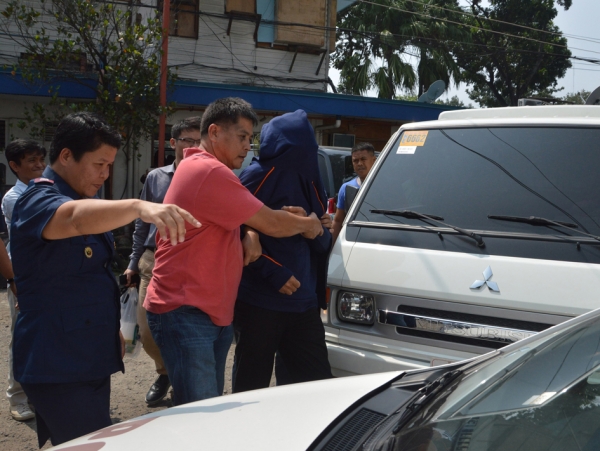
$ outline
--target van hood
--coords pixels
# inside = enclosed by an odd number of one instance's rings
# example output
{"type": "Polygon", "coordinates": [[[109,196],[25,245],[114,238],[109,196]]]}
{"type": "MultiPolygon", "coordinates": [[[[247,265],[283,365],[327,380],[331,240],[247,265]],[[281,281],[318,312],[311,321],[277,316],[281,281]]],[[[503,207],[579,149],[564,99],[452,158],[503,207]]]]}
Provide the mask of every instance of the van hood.
{"type": "Polygon", "coordinates": [[[53,448],[53,450],[86,451],[108,451],[142,449],[146,451],[161,450],[258,450],[262,451],[277,450],[306,450],[319,434],[341,414],[365,395],[398,377],[402,372],[390,372],[276,387],[219,397],[175,407],[117,424],[53,448]]]}

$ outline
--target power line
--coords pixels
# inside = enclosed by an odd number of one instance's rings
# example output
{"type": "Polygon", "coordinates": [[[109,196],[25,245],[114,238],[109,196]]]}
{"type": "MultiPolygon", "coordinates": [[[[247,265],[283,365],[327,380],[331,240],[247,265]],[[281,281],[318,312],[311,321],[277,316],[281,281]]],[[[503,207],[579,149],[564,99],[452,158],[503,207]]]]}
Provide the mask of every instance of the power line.
{"type": "MultiPolygon", "coordinates": [[[[552,43],[532,38],[510,34],[480,27],[474,25],[470,25],[448,19],[441,18],[427,14],[403,9],[388,5],[383,5],[367,0],[357,0],[362,3],[403,12],[410,14],[417,15],[440,21],[454,24],[467,27],[485,32],[491,33],[512,38],[525,40],[542,44],[547,45],[569,49],[569,47],[565,45],[552,43]]],[[[599,52],[573,47],[570,48],[591,53],[600,54],[599,52]]]]}
{"type": "Polygon", "coordinates": [[[559,36],[572,37],[573,39],[582,40],[595,43],[600,43],[600,40],[589,37],[580,36],[548,31],[514,23],[491,18],[470,13],[463,10],[454,10],[437,5],[424,3],[417,0],[404,0],[406,1],[428,7],[435,8],[450,12],[461,14],[475,18],[517,27],[529,30],[547,34],[559,36]]]}

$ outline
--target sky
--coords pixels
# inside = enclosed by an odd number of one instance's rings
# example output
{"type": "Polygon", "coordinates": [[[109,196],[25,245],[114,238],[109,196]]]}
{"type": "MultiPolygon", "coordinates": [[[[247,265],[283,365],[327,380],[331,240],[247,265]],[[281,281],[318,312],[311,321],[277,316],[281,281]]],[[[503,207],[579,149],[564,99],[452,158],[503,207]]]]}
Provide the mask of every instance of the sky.
{"type": "MultiPolygon", "coordinates": [[[[571,50],[572,55],[600,59],[600,25],[598,21],[600,17],[600,0],[573,0],[573,5],[566,12],[562,7],[557,6],[558,14],[555,20],[556,24],[567,37],[568,45],[571,50]],[[589,42],[575,37],[585,37],[597,40],[597,42],[589,42]]],[[[571,59],[573,67],[567,71],[566,76],[558,81],[558,86],[565,88],[555,95],[559,96],[584,89],[591,91],[600,86],[600,64],[596,65],[571,59]]],[[[457,88],[453,86],[440,98],[445,99],[456,95],[466,104],[472,102],[466,93],[466,86],[462,85],[457,88]]],[[[335,69],[330,69],[329,74],[335,84],[339,83],[339,75],[335,69]]],[[[376,96],[376,92],[370,92],[367,96],[376,96]]],[[[461,0],[461,4],[466,4],[466,0],[461,0]]]]}

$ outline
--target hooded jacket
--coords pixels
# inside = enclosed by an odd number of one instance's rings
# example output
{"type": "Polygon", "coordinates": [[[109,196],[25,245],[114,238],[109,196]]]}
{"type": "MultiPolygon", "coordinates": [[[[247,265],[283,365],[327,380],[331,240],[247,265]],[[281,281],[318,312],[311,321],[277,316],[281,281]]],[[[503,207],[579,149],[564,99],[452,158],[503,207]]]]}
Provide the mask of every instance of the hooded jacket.
{"type": "MultiPolygon", "coordinates": [[[[318,166],[318,149],[313,130],[303,109],[274,118],[263,126],[261,133],[260,156],[255,158],[239,177],[242,184],[269,208],[277,210],[285,206],[301,206],[309,214],[313,212],[320,218],[326,211],[327,201],[318,166]]],[[[299,235],[286,238],[275,238],[259,233],[264,255],[244,269],[237,300],[274,311],[301,312],[320,306],[325,309],[325,298],[328,252],[332,243],[330,231],[325,229],[323,235],[312,240],[299,235]],[[278,292],[293,275],[302,284],[292,296],[278,292]]]]}

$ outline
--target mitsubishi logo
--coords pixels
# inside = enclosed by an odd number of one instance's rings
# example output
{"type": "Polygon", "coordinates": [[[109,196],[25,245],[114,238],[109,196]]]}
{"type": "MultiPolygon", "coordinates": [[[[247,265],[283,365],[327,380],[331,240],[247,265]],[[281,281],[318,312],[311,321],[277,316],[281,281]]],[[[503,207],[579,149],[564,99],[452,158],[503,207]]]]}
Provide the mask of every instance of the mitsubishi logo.
{"type": "Polygon", "coordinates": [[[496,292],[500,292],[499,288],[496,282],[490,280],[493,275],[490,265],[483,272],[484,280],[476,280],[470,287],[470,289],[476,289],[480,288],[484,285],[486,285],[490,291],[496,292]]]}

